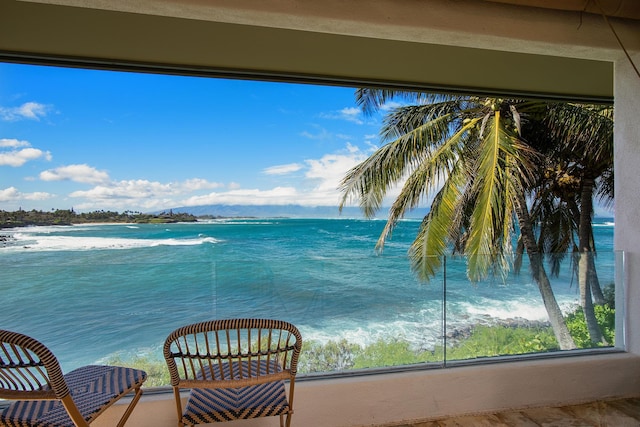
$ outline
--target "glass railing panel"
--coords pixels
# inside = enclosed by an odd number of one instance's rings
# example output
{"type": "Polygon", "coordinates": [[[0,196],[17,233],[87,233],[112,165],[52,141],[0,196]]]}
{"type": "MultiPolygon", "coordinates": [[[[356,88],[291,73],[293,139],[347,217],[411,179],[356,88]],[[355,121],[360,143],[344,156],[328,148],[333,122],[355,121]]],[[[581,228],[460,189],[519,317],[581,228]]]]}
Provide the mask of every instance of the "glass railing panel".
{"type": "Polygon", "coordinates": [[[428,285],[419,282],[410,270],[406,256],[402,257],[370,254],[370,256],[332,257],[319,255],[269,259],[230,264],[220,261],[214,262],[218,305],[217,314],[223,317],[274,317],[292,322],[301,330],[304,340],[299,369],[300,374],[325,374],[365,369],[433,363],[441,365],[443,361],[442,348],[443,332],[442,275],[428,285]]]}
{"type": "Polygon", "coordinates": [[[5,257],[3,263],[0,284],[3,306],[0,316],[0,327],[30,335],[46,344],[58,358],[65,372],[87,364],[114,363],[142,367],[151,374],[146,386],[168,384],[168,376],[162,358],[162,344],[166,336],[174,329],[184,324],[216,317],[216,291],[211,261],[189,261],[202,249],[195,247],[175,247],[173,259],[162,259],[160,250],[152,247],[134,254],[125,250],[104,252],[92,251],[46,252],[23,253],[19,258],[5,257]]]}
{"type": "Polygon", "coordinates": [[[626,323],[627,319],[625,308],[626,308],[626,297],[627,293],[626,284],[626,257],[624,251],[614,251],[615,261],[615,294],[614,299],[615,303],[615,323],[616,327],[615,332],[615,347],[620,350],[626,350],[627,338],[626,340],[627,327],[626,323]]]}
{"type": "MultiPolygon", "coordinates": [[[[166,336],[178,326],[214,318],[245,317],[271,317],[289,321],[300,327],[305,343],[299,371],[302,375],[336,374],[400,367],[443,367],[447,362],[483,360],[504,356],[522,356],[560,351],[536,282],[532,278],[527,258],[518,275],[512,272],[503,279],[499,275],[474,283],[468,281],[466,257],[447,257],[437,275],[428,283],[420,282],[410,268],[405,248],[393,248],[380,254],[351,249],[347,243],[336,244],[336,252],[287,251],[275,246],[270,250],[256,249],[249,239],[244,249],[202,244],[139,247],[134,250],[35,250],[5,251],[1,257],[0,288],[4,307],[0,314],[0,327],[25,333],[45,342],[59,358],[65,371],[90,363],[118,363],[143,367],[151,374],[147,386],[168,384],[161,348],[166,336]]],[[[577,349],[624,348],[624,254],[620,252],[599,252],[594,258],[598,278],[608,305],[607,343],[593,343],[584,339],[584,324],[574,320],[569,326],[577,349]]],[[[579,281],[568,256],[556,275],[548,274],[554,296],[566,320],[572,318],[580,306],[579,281]]]]}
{"type": "Polygon", "coordinates": [[[483,358],[543,351],[555,341],[553,335],[549,330],[548,320],[537,287],[532,282],[526,265],[520,275],[509,274],[505,277],[495,275],[476,282],[470,281],[467,274],[467,257],[447,257],[447,285],[446,289],[447,311],[447,361],[483,358]]]}
{"type": "Polygon", "coordinates": [[[263,254],[261,259],[247,255],[247,261],[230,261],[206,246],[174,246],[169,256],[164,248],[150,247],[133,251],[66,251],[5,254],[0,285],[4,306],[0,316],[0,327],[25,333],[43,341],[58,357],[65,372],[85,364],[114,363],[142,367],[151,374],[146,386],[169,384],[162,356],[162,343],[172,330],[182,325],[215,318],[266,317],[290,321],[299,327],[304,337],[304,348],[299,369],[300,374],[330,374],[365,369],[432,364],[443,365],[443,272],[429,284],[420,283],[410,270],[406,256],[380,255],[341,257],[303,254],[297,257],[283,257],[279,253],[263,254]]]}
{"type": "Polygon", "coordinates": [[[617,261],[618,253],[602,251],[597,253],[589,253],[576,256],[574,260],[574,266],[576,270],[572,278],[572,284],[578,297],[578,302],[565,311],[566,321],[577,349],[587,349],[605,347],[616,347],[616,306],[616,294],[623,294],[623,287],[617,276],[619,269],[624,268],[617,261]],[[586,289],[586,294],[591,297],[587,299],[580,298],[581,285],[586,289]]]}

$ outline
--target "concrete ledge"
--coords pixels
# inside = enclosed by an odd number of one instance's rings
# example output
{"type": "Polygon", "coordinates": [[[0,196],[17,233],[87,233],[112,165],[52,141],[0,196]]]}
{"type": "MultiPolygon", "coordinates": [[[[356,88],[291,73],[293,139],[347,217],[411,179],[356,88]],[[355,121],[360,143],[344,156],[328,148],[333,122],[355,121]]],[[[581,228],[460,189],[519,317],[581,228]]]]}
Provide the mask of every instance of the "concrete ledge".
{"type": "MultiPolygon", "coordinates": [[[[512,409],[582,403],[590,401],[640,395],[640,357],[627,353],[490,364],[413,372],[396,373],[326,380],[298,381],[296,385],[294,426],[371,426],[402,421],[413,421],[441,417],[484,413],[512,409]]],[[[128,424],[137,427],[167,427],[176,425],[176,412],[172,394],[144,395],[128,424]]],[[[108,410],[94,425],[100,427],[112,426],[125,408],[120,404],[108,410]]],[[[237,427],[278,426],[277,417],[234,422],[237,427]]]]}

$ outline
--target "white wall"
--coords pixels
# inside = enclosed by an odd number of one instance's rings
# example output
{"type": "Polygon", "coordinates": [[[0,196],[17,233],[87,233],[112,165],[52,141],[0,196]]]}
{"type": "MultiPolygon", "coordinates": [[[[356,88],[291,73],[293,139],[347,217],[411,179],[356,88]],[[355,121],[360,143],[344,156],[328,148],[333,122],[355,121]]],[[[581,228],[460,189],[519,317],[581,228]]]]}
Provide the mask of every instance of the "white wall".
{"type": "MultiPolygon", "coordinates": [[[[390,423],[466,414],[490,412],[506,409],[580,403],[600,399],[640,395],[640,359],[627,353],[607,356],[588,356],[550,360],[517,362],[406,373],[381,375],[331,380],[299,381],[296,385],[293,425],[309,427],[373,426],[390,423]]],[[[128,425],[139,427],[167,427],[176,425],[176,413],[172,393],[160,396],[143,396],[128,425]]],[[[124,409],[124,405],[118,405],[108,410],[93,426],[98,427],[112,426],[124,409]]],[[[236,427],[278,426],[277,418],[270,418],[233,422],[236,427]]]]}
{"type": "MultiPolygon", "coordinates": [[[[626,259],[628,292],[626,296],[628,321],[626,334],[629,351],[640,355],[640,268],[638,264],[640,260],[640,78],[625,56],[615,62],[615,89],[614,130],[615,150],[614,157],[615,179],[615,231],[614,242],[616,250],[624,251],[626,259]]],[[[637,67],[640,67],[640,53],[636,52],[632,58],[637,67]]]]}

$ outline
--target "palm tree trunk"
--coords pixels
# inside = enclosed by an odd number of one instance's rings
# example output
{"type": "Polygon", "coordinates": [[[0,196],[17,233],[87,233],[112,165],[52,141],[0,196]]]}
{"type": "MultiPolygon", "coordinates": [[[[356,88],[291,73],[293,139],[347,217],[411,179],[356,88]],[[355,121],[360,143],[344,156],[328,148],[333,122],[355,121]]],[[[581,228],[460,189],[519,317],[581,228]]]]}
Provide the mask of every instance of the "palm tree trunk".
{"type": "Polygon", "coordinates": [[[532,226],[524,195],[518,195],[515,201],[515,209],[518,219],[523,242],[530,261],[532,275],[538,287],[553,330],[561,350],[566,350],[575,349],[576,346],[570,334],[561,310],[558,304],[554,294],[540,254],[536,245],[532,226]]]}
{"type": "Polygon", "coordinates": [[[589,178],[584,178],[582,184],[580,207],[580,220],[578,233],[579,241],[580,261],[578,266],[579,270],[578,276],[580,293],[580,301],[584,314],[588,332],[592,343],[601,343],[608,345],[602,334],[595,315],[592,296],[592,281],[595,270],[594,256],[591,243],[591,238],[590,227],[593,209],[592,202],[594,180],[589,178]]]}
{"type": "Polygon", "coordinates": [[[599,305],[604,305],[606,302],[599,280],[594,260],[592,264],[592,268],[589,269],[588,274],[588,281],[592,293],[593,299],[594,304],[599,305]]]}
{"type": "MultiPolygon", "coordinates": [[[[595,246],[593,240],[593,230],[591,218],[592,208],[591,213],[587,216],[582,215],[582,210],[572,198],[566,201],[570,206],[574,216],[574,219],[578,225],[578,231],[579,239],[584,242],[588,241],[590,250],[595,257],[595,246]]],[[[593,261],[585,264],[588,269],[586,279],[591,292],[594,304],[599,305],[605,305],[605,300],[599,281],[594,259],[593,261]]],[[[592,184],[591,191],[593,191],[593,182],[592,184]]],[[[580,259],[578,259],[578,266],[580,263],[580,259]]],[[[583,195],[581,192],[581,198],[583,195]]]]}

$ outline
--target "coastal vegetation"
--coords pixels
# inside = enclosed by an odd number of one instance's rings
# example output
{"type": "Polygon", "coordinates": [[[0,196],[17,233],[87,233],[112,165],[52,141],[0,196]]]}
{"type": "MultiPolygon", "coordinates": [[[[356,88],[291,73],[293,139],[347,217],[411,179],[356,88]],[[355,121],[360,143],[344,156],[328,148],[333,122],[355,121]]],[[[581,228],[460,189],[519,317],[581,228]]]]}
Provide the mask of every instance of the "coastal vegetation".
{"type": "MultiPolygon", "coordinates": [[[[350,342],[346,339],[334,340],[323,343],[311,340],[304,341],[298,368],[300,374],[314,374],[373,368],[380,368],[421,364],[430,364],[439,365],[445,362],[503,356],[552,352],[560,349],[550,325],[533,322],[526,324],[516,321],[503,321],[488,325],[477,325],[461,331],[453,331],[448,334],[446,346],[441,344],[431,348],[416,349],[411,346],[408,340],[399,337],[389,340],[382,339],[364,346],[350,342]]],[[[149,376],[144,386],[149,387],[168,386],[170,378],[164,361],[147,356],[136,356],[130,359],[117,355],[107,359],[104,363],[123,365],[146,370],[149,376]]],[[[566,316],[568,328],[578,348],[592,348],[592,346],[581,306],[566,316]]],[[[597,319],[609,343],[614,343],[615,308],[608,301],[603,305],[596,306],[597,319]]]]}
{"type": "Polygon", "coordinates": [[[95,223],[162,223],[185,222],[193,222],[198,219],[193,215],[185,213],[174,213],[173,211],[163,212],[159,214],[147,214],[139,212],[125,211],[121,213],[103,210],[85,213],[76,213],[73,209],[65,210],[59,210],[45,211],[34,210],[28,211],[23,210],[13,211],[8,211],[0,210],[0,228],[5,228],[35,226],[64,225],[95,223]]]}
{"type": "MultiPolygon", "coordinates": [[[[365,346],[351,343],[344,339],[325,343],[310,341],[303,344],[300,365],[300,372],[305,373],[338,371],[349,369],[377,368],[426,363],[436,363],[492,357],[552,352],[560,350],[552,328],[548,323],[509,321],[496,321],[491,324],[479,324],[460,331],[450,331],[446,338],[446,344],[437,345],[431,349],[413,349],[409,342],[400,337],[390,340],[380,340],[365,346]]],[[[576,343],[577,348],[584,349],[593,347],[588,331],[582,307],[578,306],[566,316],[566,322],[570,333],[576,343]]],[[[615,341],[615,309],[611,292],[604,304],[596,306],[597,322],[611,346],[615,341]]],[[[613,289],[613,284],[607,288],[613,289]]]]}

